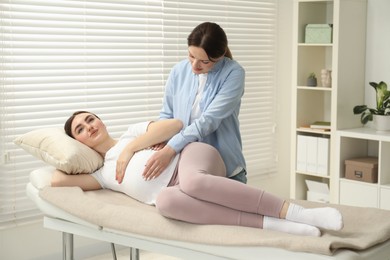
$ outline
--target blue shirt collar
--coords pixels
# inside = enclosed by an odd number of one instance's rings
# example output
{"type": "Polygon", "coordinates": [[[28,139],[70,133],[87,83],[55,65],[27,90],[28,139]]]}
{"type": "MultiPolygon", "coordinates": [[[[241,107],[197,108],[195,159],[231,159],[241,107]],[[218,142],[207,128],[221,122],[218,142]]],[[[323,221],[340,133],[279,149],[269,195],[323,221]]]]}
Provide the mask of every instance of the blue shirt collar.
{"type": "Polygon", "coordinates": [[[226,57],[223,58],[217,62],[215,64],[211,70],[210,69],[209,74],[210,72],[214,72],[218,71],[222,68],[226,61],[226,60],[230,60],[230,58],[226,57]]]}

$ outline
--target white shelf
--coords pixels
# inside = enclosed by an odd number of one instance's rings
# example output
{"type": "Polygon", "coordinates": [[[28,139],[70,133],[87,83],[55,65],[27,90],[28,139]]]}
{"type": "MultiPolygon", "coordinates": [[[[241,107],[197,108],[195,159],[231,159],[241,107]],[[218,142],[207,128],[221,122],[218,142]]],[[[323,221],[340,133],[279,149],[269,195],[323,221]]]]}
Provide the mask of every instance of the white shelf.
{"type": "Polygon", "coordinates": [[[369,187],[378,188],[378,183],[370,183],[358,181],[345,178],[340,178],[340,181],[343,182],[347,183],[356,184],[363,185],[369,187]]]}
{"type": "Polygon", "coordinates": [[[298,43],[298,46],[301,47],[301,46],[308,47],[312,46],[313,47],[331,47],[334,45],[331,43],[325,43],[327,44],[321,43],[298,43]]]}
{"type": "Polygon", "coordinates": [[[377,131],[368,127],[346,129],[337,131],[337,143],[339,146],[339,151],[337,154],[336,163],[339,167],[335,179],[340,184],[338,195],[340,203],[355,206],[365,206],[376,207],[384,209],[390,209],[390,131],[385,132],[377,131]],[[373,183],[362,182],[345,179],[344,161],[348,159],[368,156],[374,156],[378,157],[378,183],[373,183]],[[354,197],[349,194],[359,194],[359,196],[354,197]],[[363,202],[361,196],[365,197],[363,202]]]}
{"type": "Polygon", "coordinates": [[[315,173],[305,172],[301,172],[297,171],[296,174],[309,176],[314,177],[322,178],[327,179],[331,178],[330,177],[329,175],[322,175],[315,173]]]}
{"type": "Polygon", "coordinates": [[[297,89],[305,90],[320,91],[330,91],[331,93],[332,89],[332,88],[323,87],[315,86],[317,87],[301,86],[297,86],[297,89]]]}
{"type": "MultiPolygon", "coordinates": [[[[306,180],[312,180],[328,184],[330,192],[330,202],[335,203],[339,202],[340,157],[338,152],[339,146],[337,135],[339,129],[356,128],[361,126],[360,118],[352,114],[353,106],[364,102],[365,77],[365,51],[366,33],[365,35],[367,4],[366,0],[349,1],[337,0],[294,0],[293,43],[292,76],[292,97],[291,160],[290,197],[294,199],[307,199],[307,193],[306,180]],[[302,169],[301,152],[299,168],[297,168],[297,135],[304,135],[329,138],[329,175],[324,176],[296,170],[302,169]],[[305,29],[307,24],[332,24],[332,43],[305,43],[305,29]],[[300,127],[308,125],[316,121],[331,121],[331,131],[317,131],[300,127]],[[321,86],[321,69],[332,69],[332,87],[326,88],[321,86]],[[311,71],[317,75],[317,87],[306,86],[306,80],[311,71]],[[363,28],[357,32],[355,28],[363,28]]],[[[357,132],[357,136],[362,136],[363,132],[357,132]]]]}
{"type": "Polygon", "coordinates": [[[296,129],[297,133],[301,132],[302,133],[308,133],[318,135],[325,135],[329,136],[331,135],[331,131],[324,131],[308,128],[298,128],[296,129]]]}
{"type": "Polygon", "coordinates": [[[362,128],[358,128],[339,130],[338,132],[340,136],[343,136],[352,137],[370,140],[377,140],[386,141],[390,142],[390,131],[378,131],[369,127],[360,127],[362,128]]]}

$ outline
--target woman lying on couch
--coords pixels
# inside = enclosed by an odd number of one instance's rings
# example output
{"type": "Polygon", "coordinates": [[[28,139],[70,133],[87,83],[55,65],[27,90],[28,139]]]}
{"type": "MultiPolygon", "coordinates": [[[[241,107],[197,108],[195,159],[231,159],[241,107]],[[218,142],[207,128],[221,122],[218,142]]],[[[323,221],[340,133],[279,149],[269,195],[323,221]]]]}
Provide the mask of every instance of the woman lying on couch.
{"type": "MultiPolygon", "coordinates": [[[[320,228],[332,230],[340,230],[343,226],[342,216],[337,209],[329,207],[315,208],[309,209],[286,201],[264,191],[236,181],[226,178],[225,166],[217,150],[212,146],[199,142],[189,143],[181,153],[176,155],[169,165],[158,165],[148,160],[155,151],[149,148],[168,140],[182,129],[181,121],[174,119],[134,124],[117,140],[113,139],[109,134],[103,122],[95,114],[85,111],[77,111],[65,122],[65,130],[67,134],[101,154],[104,158],[104,166],[91,174],[68,175],[56,169],[52,179],[52,186],[78,186],[86,191],[106,188],[124,193],[144,203],[155,205],[161,214],[166,217],[197,224],[235,225],[280,231],[298,235],[321,236],[320,228]]],[[[161,148],[169,152],[174,151],[168,146],[161,148]]]]}

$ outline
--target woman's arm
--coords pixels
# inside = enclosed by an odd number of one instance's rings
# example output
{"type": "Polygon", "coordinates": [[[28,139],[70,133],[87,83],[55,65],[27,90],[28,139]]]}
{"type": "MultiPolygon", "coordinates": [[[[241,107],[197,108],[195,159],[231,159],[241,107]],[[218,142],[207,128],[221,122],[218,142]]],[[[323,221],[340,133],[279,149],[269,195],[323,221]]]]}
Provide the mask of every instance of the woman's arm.
{"type": "Polygon", "coordinates": [[[86,191],[102,189],[101,185],[99,183],[94,177],[89,174],[68,175],[59,170],[55,170],[53,176],[52,174],[51,185],[53,187],[66,187],[77,186],[81,188],[82,190],[86,191]]]}
{"type": "MultiPolygon", "coordinates": [[[[181,121],[176,119],[170,119],[166,120],[163,120],[150,123],[147,130],[145,134],[139,136],[127,145],[121,153],[118,159],[116,169],[116,180],[120,183],[122,182],[125,172],[127,166],[134,153],[140,150],[147,148],[151,146],[168,140],[182,129],[183,125],[181,121]]],[[[169,147],[164,147],[163,149],[169,150],[169,147]]],[[[166,166],[158,173],[161,173],[166,166]]]]}
{"type": "MultiPolygon", "coordinates": [[[[238,113],[245,87],[245,71],[241,65],[234,61],[226,59],[218,63],[223,66],[216,75],[210,76],[207,81],[210,86],[203,94],[202,103],[204,104],[201,116],[188,125],[185,125],[182,131],[174,136],[169,140],[168,145],[174,149],[178,154],[188,143],[200,141],[218,129],[222,121],[238,113]]],[[[170,74],[165,87],[165,91],[163,103],[163,107],[160,113],[160,119],[175,118],[182,120],[184,123],[189,121],[191,110],[187,109],[191,94],[190,88],[182,87],[189,85],[198,83],[192,75],[191,64],[188,62],[176,64],[170,74]]]]}

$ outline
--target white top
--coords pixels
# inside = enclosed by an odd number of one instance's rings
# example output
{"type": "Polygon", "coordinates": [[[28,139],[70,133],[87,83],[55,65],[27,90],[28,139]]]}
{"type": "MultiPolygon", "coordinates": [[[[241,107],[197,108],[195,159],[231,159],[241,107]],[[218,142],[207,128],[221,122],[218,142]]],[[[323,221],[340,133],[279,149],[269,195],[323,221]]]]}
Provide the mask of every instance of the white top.
{"type": "Polygon", "coordinates": [[[106,154],[103,166],[92,174],[103,188],[105,188],[124,193],[131,197],[144,203],[154,205],[158,194],[165,187],[169,184],[177,163],[179,155],[176,155],[175,157],[166,169],[155,179],[147,181],[143,179],[142,175],[147,161],[156,151],[146,149],[135,153],[128,164],[123,182],[120,184],[115,180],[116,172],[116,163],[119,155],[126,145],[140,135],[145,133],[150,122],[144,122],[128,126],[128,131],[122,135],[116,145],[109,150],[106,154]]]}
{"type": "Polygon", "coordinates": [[[199,105],[203,95],[205,84],[206,86],[207,78],[207,73],[203,74],[199,74],[198,76],[199,82],[197,93],[192,107],[190,119],[190,123],[192,123],[195,119],[199,118],[202,112],[199,105]]]}

